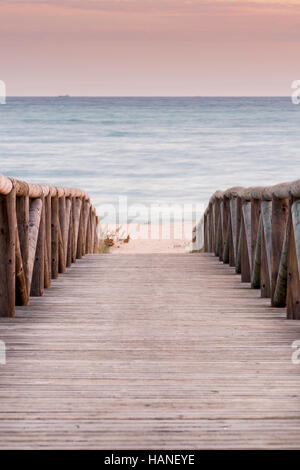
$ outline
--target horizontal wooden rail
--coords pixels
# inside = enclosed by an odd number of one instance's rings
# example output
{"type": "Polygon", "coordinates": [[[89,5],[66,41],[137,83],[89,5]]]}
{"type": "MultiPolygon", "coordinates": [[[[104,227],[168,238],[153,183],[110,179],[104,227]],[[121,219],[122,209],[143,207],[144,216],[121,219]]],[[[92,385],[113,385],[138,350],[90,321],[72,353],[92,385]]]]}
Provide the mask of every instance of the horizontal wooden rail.
{"type": "Polygon", "coordinates": [[[51,279],[57,278],[59,273],[63,273],[71,264],[86,254],[96,252],[98,247],[97,227],[99,219],[87,193],[79,189],[32,184],[0,175],[0,316],[7,317],[14,316],[15,310],[15,305],[27,305],[31,296],[42,296],[45,288],[51,287],[51,279]]]}
{"type": "Polygon", "coordinates": [[[251,283],[252,288],[261,289],[261,297],[270,297],[272,306],[279,307],[287,306],[287,317],[291,319],[300,319],[300,180],[268,187],[252,187],[248,188],[236,187],[214,193],[210,200],[202,221],[194,230],[194,242],[199,250],[203,237],[203,252],[213,252],[223,262],[235,267],[236,272],[241,274],[241,281],[251,283]]]}

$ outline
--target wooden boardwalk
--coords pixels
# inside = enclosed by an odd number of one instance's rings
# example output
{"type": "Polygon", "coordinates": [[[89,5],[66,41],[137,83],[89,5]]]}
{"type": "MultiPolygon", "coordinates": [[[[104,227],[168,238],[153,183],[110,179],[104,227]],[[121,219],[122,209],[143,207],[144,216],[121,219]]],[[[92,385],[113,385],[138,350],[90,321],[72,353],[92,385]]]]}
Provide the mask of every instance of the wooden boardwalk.
{"type": "Polygon", "coordinates": [[[261,299],[259,291],[249,289],[229,267],[222,265],[213,255],[193,254],[149,254],[145,255],[89,255],[81,260],[47,290],[44,297],[31,299],[30,306],[18,308],[15,319],[0,319],[0,338],[7,345],[7,365],[0,365],[0,448],[99,448],[103,449],[242,448],[300,448],[300,366],[291,363],[292,342],[300,338],[300,321],[285,320],[285,309],[271,309],[268,299],[261,299]]]}

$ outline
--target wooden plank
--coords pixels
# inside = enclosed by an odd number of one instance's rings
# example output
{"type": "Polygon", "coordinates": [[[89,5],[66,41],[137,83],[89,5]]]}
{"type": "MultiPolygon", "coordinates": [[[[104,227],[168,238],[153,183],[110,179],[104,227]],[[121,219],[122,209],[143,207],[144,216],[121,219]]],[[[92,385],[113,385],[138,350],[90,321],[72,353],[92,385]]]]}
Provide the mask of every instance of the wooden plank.
{"type": "Polygon", "coordinates": [[[17,309],[15,319],[0,319],[0,337],[7,345],[7,364],[0,367],[0,448],[5,449],[109,449],[113,448],[128,449],[232,449],[237,448],[296,449],[300,447],[299,367],[291,362],[292,344],[299,336],[300,321],[287,322],[285,310],[270,307],[268,299],[261,299],[258,292],[241,283],[233,268],[223,265],[213,255],[195,254],[178,254],[117,255],[87,255],[51,285],[43,297],[31,298],[31,305],[17,309]]]}

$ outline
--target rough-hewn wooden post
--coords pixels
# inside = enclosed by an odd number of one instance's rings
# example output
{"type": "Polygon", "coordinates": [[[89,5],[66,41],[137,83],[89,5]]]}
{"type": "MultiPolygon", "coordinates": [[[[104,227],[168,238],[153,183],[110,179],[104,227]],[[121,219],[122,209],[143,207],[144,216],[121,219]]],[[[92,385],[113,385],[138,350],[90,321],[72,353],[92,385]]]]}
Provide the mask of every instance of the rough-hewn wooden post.
{"type": "Polygon", "coordinates": [[[96,211],[95,213],[95,219],[94,234],[93,249],[93,253],[98,253],[98,236],[97,229],[99,222],[99,218],[96,214],[96,211]]]}
{"type": "Polygon", "coordinates": [[[1,261],[0,266],[0,316],[5,317],[12,317],[15,313],[15,254],[16,232],[16,191],[11,182],[10,191],[7,195],[0,194],[0,257],[1,261]]]}
{"type": "Polygon", "coordinates": [[[300,287],[299,264],[299,246],[300,242],[299,238],[300,222],[300,202],[292,199],[291,202],[291,216],[289,219],[289,241],[287,267],[287,297],[286,301],[287,307],[287,318],[292,319],[300,319],[300,292],[299,285],[300,287]],[[298,250],[296,249],[298,244],[298,250]]]}
{"type": "Polygon", "coordinates": [[[242,204],[242,216],[241,227],[242,231],[241,236],[241,278],[242,282],[251,282],[251,202],[245,200],[242,204]]]}
{"type": "Polygon", "coordinates": [[[216,198],[214,202],[215,210],[215,241],[214,252],[216,256],[219,256],[220,250],[220,235],[221,230],[220,213],[220,200],[216,198]]]}
{"type": "MultiPolygon", "coordinates": [[[[29,292],[31,292],[31,288],[35,263],[36,259],[37,248],[39,236],[39,229],[41,220],[43,203],[41,198],[34,199],[30,199],[29,216],[29,292]]],[[[39,250],[41,249],[39,242],[38,255],[38,264],[40,261],[40,254],[39,250]]]]}
{"type": "Polygon", "coordinates": [[[259,222],[260,218],[261,208],[261,199],[251,197],[251,245],[252,267],[254,264],[256,249],[259,222]]]}
{"type": "MultiPolygon", "coordinates": [[[[204,214],[204,251],[207,252],[208,252],[208,247],[207,226],[207,209],[204,214]]],[[[92,232],[92,215],[91,213],[91,218],[90,222],[91,226],[91,234],[92,232]]]]}
{"type": "Polygon", "coordinates": [[[261,276],[261,297],[271,297],[271,229],[271,222],[272,202],[268,199],[263,199],[261,205],[261,276]]]}
{"type": "Polygon", "coordinates": [[[225,264],[229,263],[229,247],[230,229],[231,231],[230,222],[230,216],[229,201],[228,197],[224,195],[223,200],[223,252],[222,259],[225,264]]]}
{"type": "Polygon", "coordinates": [[[84,255],[88,253],[88,247],[87,243],[88,235],[88,224],[90,208],[90,202],[86,200],[84,202],[84,229],[83,238],[84,236],[83,243],[83,253],[84,255]]]}
{"type": "Polygon", "coordinates": [[[59,224],[58,228],[59,232],[59,271],[60,273],[64,273],[66,269],[66,258],[65,249],[66,241],[65,243],[66,233],[66,228],[67,224],[66,215],[66,199],[64,193],[59,199],[59,224]]]}
{"type": "Polygon", "coordinates": [[[92,231],[92,253],[94,253],[95,243],[95,231],[96,219],[95,214],[93,209],[92,214],[92,225],[91,223],[92,231]]]}
{"type": "Polygon", "coordinates": [[[88,221],[87,240],[87,253],[92,253],[92,208],[90,205],[88,221]]]}
{"type": "Polygon", "coordinates": [[[73,198],[70,198],[70,211],[69,230],[68,237],[67,254],[67,258],[66,267],[70,267],[72,263],[73,254],[74,238],[73,219],[73,198]]]}
{"type": "Polygon", "coordinates": [[[72,206],[73,224],[73,245],[72,262],[76,262],[77,248],[78,238],[79,228],[80,218],[81,206],[82,202],[80,198],[79,197],[75,197],[72,202],[72,206]]]}
{"type": "Polygon", "coordinates": [[[82,202],[79,218],[78,236],[77,245],[76,258],[79,259],[81,259],[83,255],[83,251],[84,235],[83,230],[84,232],[84,223],[83,204],[82,202]]]}
{"type": "Polygon", "coordinates": [[[64,244],[65,260],[66,266],[68,266],[68,255],[69,235],[70,231],[71,213],[71,201],[70,197],[69,197],[65,199],[66,216],[65,231],[63,239],[64,240],[64,244]]]}
{"type": "Polygon", "coordinates": [[[52,222],[51,204],[52,196],[50,191],[44,198],[45,210],[45,257],[47,258],[45,261],[45,275],[44,279],[45,283],[45,288],[49,288],[51,286],[52,260],[52,245],[51,241],[52,231],[51,220],[52,222]]]}
{"type": "Polygon", "coordinates": [[[286,231],[286,226],[288,217],[289,209],[289,202],[288,198],[281,199],[277,197],[273,193],[272,204],[272,227],[271,250],[271,266],[272,272],[271,293],[271,297],[272,305],[274,305],[274,296],[278,275],[284,239],[286,231]]]}
{"type": "Polygon", "coordinates": [[[16,275],[15,273],[16,279],[16,305],[20,306],[27,305],[29,300],[29,297],[27,289],[27,284],[25,274],[23,267],[23,263],[19,238],[18,230],[16,230],[16,255],[15,253],[16,259],[16,275]]]}
{"type": "Polygon", "coordinates": [[[44,292],[45,260],[45,221],[46,219],[45,214],[44,195],[40,198],[42,203],[40,220],[38,234],[34,259],[34,264],[32,278],[30,294],[32,296],[43,296],[44,292]]]}
{"type": "Polygon", "coordinates": [[[51,275],[52,279],[58,278],[58,274],[59,252],[59,234],[58,232],[59,216],[58,197],[57,194],[51,198],[51,275]]]}
{"type": "Polygon", "coordinates": [[[288,273],[287,275],[288,267],[288,252],[290,241],[290,233],[291,227],[290,222],[291,214],[289,209],[288,221],[287,221],[284,239],[281,254],[276,283],[275,289],[272,301],[273,306],[278,307],[282,307],[286,306],[287,290],[287,281],[288,273]]]}
{"type": "Polygon", "coordinates": [[[16,202],[16,211],[18,231],[20,249],[22,260],[22,266],[24,273],[27,288],[27,292],[29,292],[29,278],[28,274],[29,252],[29,188],[26,182],[22,184],[18,182],[17,185],[23,195],[17,195],[16,202]]]}

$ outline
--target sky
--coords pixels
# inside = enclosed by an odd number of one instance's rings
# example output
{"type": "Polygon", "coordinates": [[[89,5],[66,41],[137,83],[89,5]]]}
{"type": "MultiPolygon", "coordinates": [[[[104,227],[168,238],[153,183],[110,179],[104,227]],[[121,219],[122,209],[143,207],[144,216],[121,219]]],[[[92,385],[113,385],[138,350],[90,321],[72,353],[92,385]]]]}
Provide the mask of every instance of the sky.
{"type": "Polygon", "coordinates": [[[291,82],[300,78],[300,0],[230,0],[14,0],[0,0],[0,80],[5,81],[8,96],[54,96],[64,94],[76,96],[289,96],[291,92],[291,82]]]}

